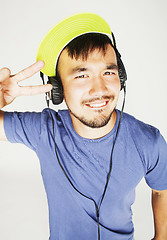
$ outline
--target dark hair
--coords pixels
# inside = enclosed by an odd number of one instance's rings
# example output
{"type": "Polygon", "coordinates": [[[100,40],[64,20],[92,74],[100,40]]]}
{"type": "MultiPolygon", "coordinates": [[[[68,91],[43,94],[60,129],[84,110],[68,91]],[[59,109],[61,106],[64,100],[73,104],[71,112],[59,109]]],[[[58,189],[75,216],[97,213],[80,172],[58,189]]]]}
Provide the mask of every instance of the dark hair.
{"type": "MultiPolygon", "coordinates": [[[[93,52],[96,48],[97,49],[100,51],[102,50],[105,56],[107,45],[109,44],[113,46],[111,40],[108,36],[101,33],[87,33],[77,37],[70,42],[65,46],[63,50],[65,49],[68,51],[68,55],[72,58],[74,58],[77,60],[80,56],[83,60],[87,60],[89,53],[93,52]]],[[[56,75],[60,80],[60,77],[58,71],[58,67],[56,69],[56,75]]],[[[57,65],[58,66],[58,62],[57,65]]]]}
{"type": "Polygon", "coordinates": [[[68,54],[71,58],[75,58],[76,60],[80,57],[82,57],[83,60],[87,60],[88,54],[96,49],[101,50],[104,52],[104,56],[105,54],[107,45],[110,44],[112,45],[111,41],[109,37],[103,34],[99,33],[87,33],[77,37],[69,43],[66,45],[65,49],[67,49],[68,53],[68,54]]]}

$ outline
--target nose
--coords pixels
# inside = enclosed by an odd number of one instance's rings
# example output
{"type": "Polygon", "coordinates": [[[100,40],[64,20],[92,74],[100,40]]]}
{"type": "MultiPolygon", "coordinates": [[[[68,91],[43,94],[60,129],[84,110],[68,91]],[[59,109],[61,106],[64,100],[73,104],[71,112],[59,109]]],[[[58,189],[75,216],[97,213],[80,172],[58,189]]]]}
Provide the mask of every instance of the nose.
{"type": "Polygon", "coordinates": [[[105,82],[103,78],[101,76],[97,76],[93,78],[92,78],[90,91],[89,92],[90,95],[96,96],[100,96],[104,95],[107,91],[107,87],[105,82]]]}

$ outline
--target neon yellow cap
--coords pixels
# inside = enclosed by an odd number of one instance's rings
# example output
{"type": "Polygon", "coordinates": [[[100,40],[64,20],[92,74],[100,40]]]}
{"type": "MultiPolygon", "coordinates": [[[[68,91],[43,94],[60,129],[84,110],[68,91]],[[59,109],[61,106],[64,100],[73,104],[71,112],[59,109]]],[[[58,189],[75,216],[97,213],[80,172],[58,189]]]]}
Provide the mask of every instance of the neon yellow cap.
{"type": "Polygon", "coordinates": [[[111,36],[111,32],[110,28],[108,24],[103,18],[96,14],[90,13],[81,13],[70,16],[64,19],[58,23],[46,34],[41,43],[38,50],[36,60],[43,60],[45,63],[45,67],[41,70],[45,75],[50,76],[55,76],[55,71],[57,60],[61,52],[66,45],[72,40],[78,36],[86,33],[95,32],[102,33],[111,36]]]}

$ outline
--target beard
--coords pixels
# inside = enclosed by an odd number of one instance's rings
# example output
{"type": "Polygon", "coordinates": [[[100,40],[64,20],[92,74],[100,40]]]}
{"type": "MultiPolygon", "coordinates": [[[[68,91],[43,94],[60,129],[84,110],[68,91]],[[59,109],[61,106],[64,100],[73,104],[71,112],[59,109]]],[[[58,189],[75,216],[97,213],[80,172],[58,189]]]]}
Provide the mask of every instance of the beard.
{"type": "MultiPolygon", "coordinates": [[[[87,126],[91,128],[100,128],[106,126],[110,120],[115,109],[106,115],[107,114],[103,113],[103,109],[96,109],[96,112],[99,113],[98,116],[97,116],[92,119],[88,119],[90,118],[80,115],[78,115],[70,109],[70,108],[67,104],[70,114],[72,115],[82,123],[87,126]]],[[[97,100],[103,99],[108,100],[114,100],[114,96],[104,96],[99,98],[99,97],[87,100],[82,101],[82,103],[80,104],[84,105],[86,103],[91,103],[97,100]]]]}
{"type": "MultiPolygon", "coordinates": [[[[106,126],[110,120],[112,116],[113,112],[113,111],[107,116],[101,114],[101,116],[97,117],[96,117],[92,120],[90,120],[86,118],[83,116],[79,116],[77,115],[69,109],[69,112],[76,118],[85,125],[91,128],[100,128],[106,126]]],[[[101,111],[99,110],[98,110],[99,112],[101,111]]]]}

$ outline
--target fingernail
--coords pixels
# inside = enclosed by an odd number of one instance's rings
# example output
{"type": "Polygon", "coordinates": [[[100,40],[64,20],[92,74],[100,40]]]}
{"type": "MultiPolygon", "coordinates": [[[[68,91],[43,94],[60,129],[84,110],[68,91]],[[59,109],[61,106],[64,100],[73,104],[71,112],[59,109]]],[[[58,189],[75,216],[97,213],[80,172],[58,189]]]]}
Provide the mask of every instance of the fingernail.
{"type": "Polygon", "coordinates": [[[45,64],[46,63],[42,60],[40,60],[37,62],[41,64],[40,65],[44,66],[45,64]]]}

